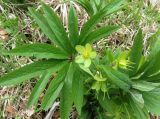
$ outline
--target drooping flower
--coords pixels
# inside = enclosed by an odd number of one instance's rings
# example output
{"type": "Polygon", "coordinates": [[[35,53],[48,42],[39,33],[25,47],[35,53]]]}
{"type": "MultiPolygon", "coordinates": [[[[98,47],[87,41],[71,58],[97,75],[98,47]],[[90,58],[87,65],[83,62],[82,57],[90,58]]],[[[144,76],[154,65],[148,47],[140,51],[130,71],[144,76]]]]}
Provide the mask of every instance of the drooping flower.
{"type": "Polygon", "coordinates": [[[76,63],[83,64],[84,64],[85,67],[89,67],[91,64],[91,59],[94,59],[96,56],[96,52],[92,50],[92,46],[89,44],[84,45],[86,46],[77,45],[76,47],[76,51],[80,54],[76,57],[76,61],[75,59],[76,63]]]}
{"type": "Polygon", "coordinates": [[[93,84],[91,88],[92,89],[97,91],[98,93],[100,90],[105,93],[107,91],[106,82],[107,79],[103,77],[102,76],[101,74],[97,74],[94,76],[94,80],[96,80],[93,84]]]}

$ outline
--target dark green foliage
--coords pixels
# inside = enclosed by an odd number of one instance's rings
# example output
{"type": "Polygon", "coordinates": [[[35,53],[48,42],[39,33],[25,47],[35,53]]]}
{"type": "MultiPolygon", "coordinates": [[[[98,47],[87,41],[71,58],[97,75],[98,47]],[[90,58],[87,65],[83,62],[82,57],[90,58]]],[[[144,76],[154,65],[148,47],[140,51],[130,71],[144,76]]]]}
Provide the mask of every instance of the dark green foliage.
{"type": "Polygon", "coordinates": [[[48,110],[53,104],[57,98],[60,98],[60,113],[62,119],[68,119],[73,106],[76,108],[77,113],[77,118],[82,119],[91,119],[95,118],[102,119],[149,119],[149,115],[148,111],[156,115],[160,115],[160,109],[159,105],[160,95],[159,83],[160,77],[159,52],[159,41],[158,37],[149,44],[150,49],[150,54],[146,56],[143,55],[143,39],[142,30],[140,29],[134,38],[134,42],[132,48],[128,51],[119,50],[113,51],[110,49],[105,49],[104,53],[96,56],[96,53],[92,49],[91,45],[114,32],[120,27],[112,25],[97,28],[96,26],[103,18],[120,9],[125,5],[125,0],[116,0],[105,4],[99,0],[95,0],[91,1],[87,0],[76,1],[83,6],[89,14],[90,16],[89,20],[84,24],[80,33],[78,30],[78,19],[74,8],[72,5],[69,11],[69,32],[67,33],[59,17],[49,6],[42,4],[42,14],[33,8],[29,8],[30,13],[43,32],[53,43],[49,44],[29,44],[15,48],[9,51],[3,51],[2,55],[12,55],[32,57],[38,58],[40,61],[35,62],[13,71],[1,77],[0,78],[0,86],[5,86],[16,85],[35,77],[40,76],[40,78],[34,88],[28,102],[28,108],[36,104],[41,93],[45,92],[41,105],[41,109],[48,110]],[[86,62],[89,63],[89,67],[82,64],[86,62]],[[78,62],[77,57],[81,60],[83,60],[78,62]],[[46,87],[48,83],[49,87],[46,87]]]}

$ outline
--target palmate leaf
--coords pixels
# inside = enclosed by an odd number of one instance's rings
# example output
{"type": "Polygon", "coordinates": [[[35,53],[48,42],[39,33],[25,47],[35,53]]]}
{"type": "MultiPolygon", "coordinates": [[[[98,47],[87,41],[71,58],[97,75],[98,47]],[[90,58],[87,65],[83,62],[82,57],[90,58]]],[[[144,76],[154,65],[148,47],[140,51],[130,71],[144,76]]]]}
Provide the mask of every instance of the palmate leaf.
{"type": "Polygon", "coordinates": [[[150,53],[149,58],[152,59],[160,50],[160,46],[159,48],[160,44],[160,30],[159,30],[149,38],[149,41],[150,45],[149,43],[150,47],[150,53]]]}
{"type": "Polygon", "coordinates": [[[92,7],[89,1],[90,0],[75,0],[78,4],[82,6],[90,16],[94,14],[93,8],[92,7]]]}
{"type": "Polygon", "coordinates": [[[98,10],[97,11],[97,7],[95,1],[96,0],[92,0],[90,1],[89,2],[89,3],[92,9],[92,11],[91,15],[92,15],[96,14],[98,10]]]}
{"type": "Polygon", "coordinates": [[[158,115],[160,115],[160,109],[159,104],[160,106],[160,100],[159,102],[160,98],[160,89],[158,89],[160,88],[156,89],[152,91],[147,92],[143,92],[144,103],[146,108],[152,113],[158,115]]]}
{"type": "MultiPolygon", "coordinates": [[[[140,91],[147,91],[145,92],[151,91],[155,89],[160,86],[160,83],[156,83],[144,81],[134,81],[136,82],[132,82],[132,88],[136,89],[140,91]]],[[[147,79],[146,78],[146,80],[147,80],[147,79]]]]}
{"type": "Polygon", "coordinates": [[[126,2],[125,0],[121,0],[119,1],[115,0],[115,1],[111,3],[106,6],[100,11],[89,19],[84,25],[82,28],[79,39],[81,40],[80,43],[83,43],[86,38],[88,35],[93,29],[96,25],[103,17],[111,14],[122,8],[126,2]]]}
{"type": "Polygon", "coordinates": [[[160,58],[160,50],[158,53],[154,55],[154,58],[153,56],[151,60],[150,58],[148,65],[144,71],[144,74],[143,72],[142,78],[149,77],[152,75],[156,75],[154,74],[159,73],[160,69],[160,62],[159,64],[160,58]]]}
{"type": "Polygon", "coordinates": [[[155,82],[159,82],[160,78],[160,73],[157,74],[152,76],[146,77],[142,77],[142,80],[145,80],[155,82]]]}
{"type": "Polygon", "coordinates": [[[102,13],[97,13],[97,14],[90,18],[83,26],[80,33],[79,40],[80,44],[82,44],[88,35],[93,29],[97,23],[101,20],[103,16],[102,17],[102,13]]]}
{"type": "Polygon", "coordinates": [[[46,19],[50,27],[54,33],[57,38],[57,39],[60,43],[64,50],[65,49],[68,53],[72,53],[73,49],[70,42],[69,43],[69,38],[67,36],[66,32],[62,23],[56,13],[48,6],[44,4],[43,3],[42,7],[44,11],[46,19]]]}
{"type": "Polygon", "coordinates": [[[134,41],[133,45],[131,49],[130,56],[129,57],[130,59],[129,60],[133,63],[129,66],[132,67],[132,71],[131,69],[129,72],[130,75],[134,75],[137,71],[141,60],[143,47],[143,39],[142,30],[140,29],[137,33],[134,39],[134,41]]]}
{"type": "Polygon", "coordinates": [[[77,45],[79,41],[77,40],[79,40],[78,35],[79,37],[78,28],[78,20],[77,15],[74,8],[73,7],[72,5],[70,8],[69,15],[69,19],[68,17],[69,23],[69,37],[73,47],[75,47],[75,45],[77,45]]]}
{"type": "Polygon", "coordinates": [[[113,1],[106,5],[106,6],[101,10],[105,12],[105,15],[109,15],[115,12],[124,7],[127,3],[127,1],[125,0],[113,0],[113,1]]]}
{"type": "Polygon", "coordinates": [[[38,25],[46,36],[57,45],[62,48],[64,48],[62,44],[60,42],[55,35],[55,34],[52,30],[48,23],[47,22],[47,21],[44,16],[39,13],[34,9],[33,8],[29,8],[29,11],[32,16],[38,25]]]}
{"type": "Polygon", "coordinates": [[[56,59],[66,59],[68,58],[68,54],[64,51],[63,51],[60,49],[48,44],[43,44],[38,43],[34,44],[29,44],[22,46],[16,47],[16,48],[6,52],[4,50],[3,55],[11,55],[26,56],[33,56],[37,58],[44,58],[51,59],[49,58],[56,59]]]}
{"type": "Polygon", "coordinates": [[[74,74],[74,78],[72,84],[72,93],[73,101],[79,114],[80,116],[81,114],[81,110],[83,105],[83,101],[84,89],[84,85],[83,84],[84,80],[83,82],[84,75],[83,77],[83,73],[77,66],[75,73],[74,74]]]}
{"type": "Polygon", "coordinates": [[[101,8],[103,8],[102,3],[101,5],[102,1],[98,0],[91,0],[90,3],[92,7],[93,11],[93,15],[97,13],[100,9],[101,8]]]}
{"type": "MultiPolygon", "coordinates": [[[[128,108],[129,106],[128,104],[121,102],[121,99],[119,99],[108,97],[106,96],[104,99],[104,94],[100,94],[102,95],[99,95],[98,100],[103,109],[106,110],[107,114],[105,115],[108,116],[102,119],[109,119],[107,118],[111,119],[115,118],[116,119],[125,119],[123,118],[128,119],[135,119],[131,113],[133,111],[128,109],[130,108],[128,108]]],[[[121,96],[122,100],[123,100],[123,99],[121,96]]]]}
{"type": "Polygon", "coordinates": [[[142,69],[141,72],[143,71],[143,75],[140,77],[143,79],[151,81],[158,81],[159,78],[160,64],[158,63],[160,59],[159,54],[160,56],[160,51],[159,44],[160,46],[160,41],[159,37],[160,31],[159,31],[155,34],[149,39],[151,43],[150,46],[150,54],[146,59],[146,61],[141,69],[142,69]]]}
{"type": "Polygon", "coordinates": [[[65,66],[68,62],[66,61],[49,60],[44,60],[46,61],[40,61],[30,64],[19,69],[11,72],[7,74],[0,78],[0,86],[4,86],[15,85],[19,84],[24,81],[37,76],[43,74],[45,72],[54,72],[59,70],[65,66]]]}
{"type": "Polygon", "coordinates": [[[135,75],[135,76],[140,74],[143,73],[147,66],[148,66],[149,62],[148,57],[146,57],[142,55],[141,59],[138,70],[135,75]]]}
{"type": "Polygon", "coordinates": [[[56,99],[58,97],[61,90],[64,84],[64,80],[68,70],[68,66],[70,65],[66,65],[62,70],[60,70],[56,77],[52,80],[50,84],[48,89],[47,90],[45,95],[42,101],[41,107],[45,110],[48,110],[52,105],[56,99]]]}
{"type": "Polygon", "coordinates": [[[111,68],[105,66],[101,66],[101,67],[105,74],[112,83],[116,85],[120,88],[126,91],[128,91],[129,90],[131,85],[129,84],[131,83],[129,77],[126,75],[118,71],[111,68]]]}
{"type": "Polygon", "coordinates": [[[93,16],[94,15],[98,12],[99,12],[99,10],[103,8],[106,4],[105,2],[107,1],[97,0],[77,0],[77,4],[78,2],[86,11],[89,15],[89,16],[93,16]]]}
{"type": "MultiPolygon", "coordinates": [[[[90,16],[92,16],[99,12],[100,12],[101,8],[102,9],[107,5],[108,1],[102,0],[72,0],[75,1],[84,8],[89,15],[90,16]]],[[[115,3],[120,1],[118,1],[114,0],[111,2],[117,4],[115,3]]],[[[113,7],[112,11],[114,9],[113,7]]],[[[110,1],[109,3],[111,3],[110,1]]]]}
{"type": "Polygon", "coordinates": [[[103,94],[99,94],[98,99],[99,102],[103,109],[105,110],[110,114],[115,114],[115,109],[119,106],[117,105],[116,104],[113,100],[108,98],[106,95],[105,99],[103,94]]]}
{"type": "Polygon", "coordinates": [[[72,93],[72,85],[73,77],[75,72],[75,68],[74,64],[75,65],[74,63],[70,63],[69,69],[65,78],[64,85],[62,89],[60,100],[60,111],[61,119],[68,119],[71,111],[73,102],[72,93]]]}
{"type": "Polygon", "coordinates": [[[142,108],[144,107],[144,100],[142,95],[139,91],[133,90],[130,91],[130,92],[132,100],[142,108]]]}
{"type": "Polygon", "coordinates": [[[50,78],[50,76],[53,74],[50,72],[44,72],[46,73],[42,73],[44,74],[42,75],[40,80],[38,81],[33,90],[28,101],[28,105],[27,103],[29,109],[33,104],[37,103],[39,97],[44,90],[50,78]]]}
{"type": "Polygon", "coordinates": [[[84,44],[89,43],[93,43],[100,40],[101,39],[109,35],[117,30],[118,30],[119,27],[117,26],[106,26],[95,30],[88,34],[88,35],[84,41],[83,45],[84,44]]]}
{"type": "Polygon", "coordinates": [[[142,108],[136,103],[135,103],[131,97],[128,97],[129,103],[130,106],[134,113],[133,115],[137,118],[135,119],[149,119],[149,115],[147,110],[145,109],[147,108],[142,108]]]}

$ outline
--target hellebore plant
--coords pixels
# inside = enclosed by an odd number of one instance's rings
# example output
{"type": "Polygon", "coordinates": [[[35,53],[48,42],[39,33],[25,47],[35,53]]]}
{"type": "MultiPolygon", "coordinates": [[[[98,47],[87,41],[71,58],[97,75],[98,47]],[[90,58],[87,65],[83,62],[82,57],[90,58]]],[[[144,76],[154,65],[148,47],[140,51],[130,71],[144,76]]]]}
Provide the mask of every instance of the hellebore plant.
{"type": "Polygon", "coordinates": [[[113,51],[109,49],[104,50],[105,53],[101,53],[97,54],[93,48],[93,43],[98,41],[116,31],[119,27],[113,25],[105,26],[97,28],[96,25],[105,17],[115,12],[123,7],[125,3],[125,0],[117,0],[102,7],[95,14],[91,15],[89,19],[83,26],[80,33],[78,29],[78,19],[74,7],[70,7],[68,19],[69,19],[69,30],[68,34],[58,16],[49,6],[42,4],[42,8],[43,12],[40,13],[33,8],[29,8],[30,13],[43,32],[53,43],[49,44],[40,43],[30,44],[18,47],[9,51],[3,51],[3,55],[12,55],[32,57],[39,59],[39,60],[11,72],[1,77],[0,78],[0,86],[5,86],[16,85],[35,77],[40,76],[40,77],[32,92],[28,102],[28,108],[34,105],[36,106],[39,98],[42,92],[46,92],[42,100],[40,109],[47,110],[51,107],[58,97],[60,100],[60,111],[61,119],[68,119],[72,108],[75,107],[77,112],[77,119],[107,119],[149,119],[149,112],[160,116],[160,85],[159,81],[160,77],[160,47],[159,32],[156,33],[150,41],[150,54],[146,56],[143,55],[143,39],[142,30],[140,29],[135,36],[133,46],[129,51],[119,50],[113,51]],[[158,40],[153,40],[154,37],[158,40]]]}
{"type": "Polygon", "coordinates": [[[84,83],[87,75],[84,70],[88,69],[91,64],[91,60],[96,57],[96,53],[92,51],[91,44],[99,40],[104,37],[109,35],[118,29],[119,27],[112,25],[96,28],[97,23],[104,17],[122,8],[124,1],[114,2],[104,7],[101,12],[90,18],[83,26],[79,34],[78,27],[78,19],[75,11],[73,7],[71,6],[68,17],[69,21],[69,33],[66,32],[64,27],[58,16],[48,5],[42,4],[43,15],[33,8],[29,8],[30,13],[43,32],[54,44],[47,44],[41,43],[29,44],[22,46],[16,48],[9,51],[4,51],[3,54],[6,55],[12,55],[32,57],[32,56],[40,60],[30,64],[29,64],[19,69],[13,71],[7,74],[0,78],[0,86],[5,86],[16,85],[35,77],[40,76],[40,79],[35,86],[32,92],[28,102],[28,107],[30,107],[37,104],[39,97],[46,87],[49,81],[49,86],[46,91],[41,104],[41,109],[48,110],[53,104],[57,97],[60,97],[60,111],[62,119],[66,119],[69,117],[71,109],[73,104],[75,105],[80,116],[84,101],[84,83]],[[81,63],[76,63],[81,56],[84,61],[81,63]],[[81,52],[78,47],[82,47],[85,46],[84,51],[81,52]],[[108,7],[112,5],[114,9],[109,10],[108,7]],[[53,80],[50,78],[54,75],[55,76],[53,80]],[[77,50],[78,48],[78,52],[74,52],[77,50]]]}

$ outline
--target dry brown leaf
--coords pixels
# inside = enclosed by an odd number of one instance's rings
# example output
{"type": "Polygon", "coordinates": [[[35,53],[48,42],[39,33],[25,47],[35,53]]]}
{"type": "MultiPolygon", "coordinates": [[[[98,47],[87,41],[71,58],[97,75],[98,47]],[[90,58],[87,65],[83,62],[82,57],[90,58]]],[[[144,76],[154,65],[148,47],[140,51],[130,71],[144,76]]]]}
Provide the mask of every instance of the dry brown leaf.
{"type": "Polygon", "coordinates": [[[26,109],[26,114],[29,118],[30,117],[34,114],[34,109],[29,109],[27,111],[26,109]]]}
{"type": "Polygon", "coordinates": [[[9,104],[6,108],[6,112],[9,113],[9,116],[14,117],[16,116],[16,111],[14,107],[10,105],[9,104]]]}
{"type": "Polygon", "coordinates": [[[5,40],[8,38],[8,34],[4,29],[0,29],[0,39],[5,40]]]}

